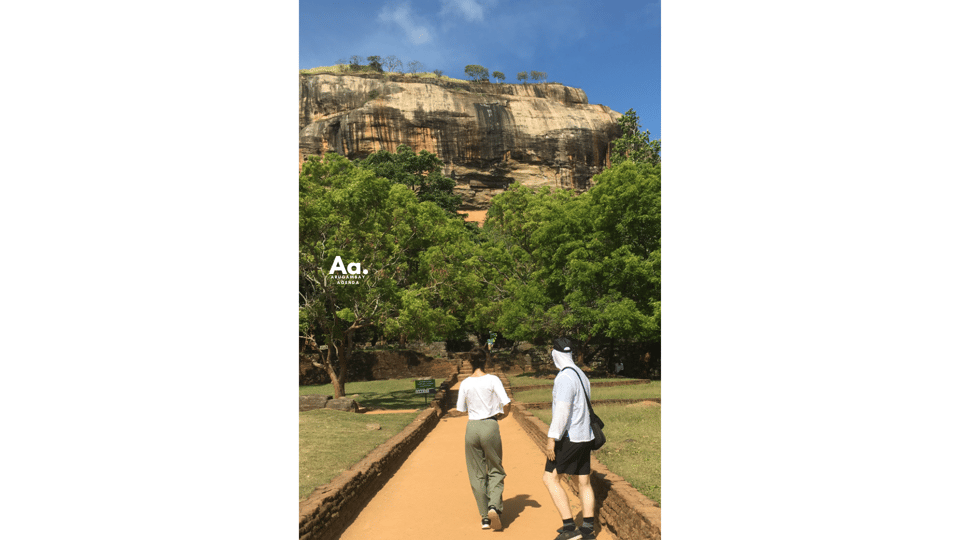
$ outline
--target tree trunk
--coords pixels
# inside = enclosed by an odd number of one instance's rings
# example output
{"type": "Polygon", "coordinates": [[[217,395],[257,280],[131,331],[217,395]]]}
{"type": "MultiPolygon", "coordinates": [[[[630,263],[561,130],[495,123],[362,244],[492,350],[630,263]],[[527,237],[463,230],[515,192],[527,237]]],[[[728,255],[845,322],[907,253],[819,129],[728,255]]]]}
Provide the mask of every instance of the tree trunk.
{"type": "Polygon", "coordinates": [[[585,352],[588,344],[593,336],[588,336],[587,340],[583,341],[582,344],[576,347],[577,354],[577,358],[576,362],[581,368],[581,369],[585,366],[584,362],[585,358],[585,352]]]}
{"type": "Polygon", "coordinates": [[[352,339],[347,338],[348,344],[346,344],[338,351],[339,361],[339,374],[337,378],[332,380],[335,398],[341,398],[345,396],[345,385],[347,378],[347,372],[353,346],[352,339]]]}
{"type": "MultiPolygon", "coordinates": [[[[345,384],[347,380],[347,373],[354,346],[353,336],[354,330],[347,330],[345,339],[337,349],[337,353],[339,368],[339,372],[336,377],[331,376],[331,381],[333,386],[335,399],[345,397],[345,384]]],[[[330,364],[332,370],[332,361],[330,364]]]]}
{"type": "Polygon", "coordinates": [[[344,383],[340,380],[336,371],[333,366],[332,355],[336,353],[339,358],[339,349],[334,346],[328,348],[324,363],[324,367],[327,371],[329,377],[334,390],[334,398],[339,398],[344,396],[344,383]]]}
{"type": "MultiPolygon", "coordinates": [[[[324,368],[330,378],[334,393],[334,399],[345,397],[345,386],[348,368],[354,347],[353,333],[364,325],[352,327],[345,332],[346,336],[344,340],[338,341],[327,334],[326,338],[328,346],[326,352],[320,350],[321,364],[314,362],[315,366],[324,368]],[[335,354],[339,370],[334,370],[334,356],[335,354]]],[[[307,336],[308,340],[315,348],[319,349],[312,336],[307,336]]]]}
{"type": "Polygon", "coordinates": [[[334,399],[341,398],[345,396],[345,382],[346,377],[344,372],[340,377],[334,377],[331,382],[332,382],[334,393],[334,399]]]}

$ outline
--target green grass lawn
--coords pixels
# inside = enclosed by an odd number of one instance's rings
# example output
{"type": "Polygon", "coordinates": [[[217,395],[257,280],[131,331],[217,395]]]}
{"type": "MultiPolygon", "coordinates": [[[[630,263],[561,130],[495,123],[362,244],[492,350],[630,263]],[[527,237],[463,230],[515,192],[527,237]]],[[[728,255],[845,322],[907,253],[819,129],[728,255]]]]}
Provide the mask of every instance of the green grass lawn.
{"type": "MultiPolygon", "coordinates": [[[[595,406],[595,412],[605,423],[604,431],[607,441],[602,449],[595,452],[595,456],[614,473],[622,477],[642,494],[660,505],[661,499],[661,456],[660,407],[650,407],[611,405],[595,406]]],[[[531,410],[533,414],[549,425],[552,413],[548,410],[531,410]]]]}
{"type": "MultiPolygon", "coordinates": [[[[521,374],[523,375],[506,376],[511,386],[511,387],[530,386],[553,386],[553,380],[547,379],[539,379],[527,374],[521,374]]],[[[620,377],[622,378],[590,378],[591,383],[598,382],[624,382],[638,379],[628,379],[620,377]]]]}
{"type": "Polygon", "coordinates": [[[299,445],[300,451],[299,474],[299,497],[302,501],[317,487],[327,483],[352,465],[358,462],[378,446],[401,431],[416,418],[418,413],[399,413],[366,415],[323,409],[300,412],[299,445]],[[381,430],[367,430],[366,424],[379,423],[381,430]]]}
{"type": "MultiPolygon", "coordinates": [[[[345,386],[346,397],[357,395],[356,401],[361,405],[369,409],[373,408],[384,409],[423,409],[434,398],[434,394],[424,394],[418,394],[414,392],[416,378],[375,381],[347,382],[345,386]]],[[[333,395],[333,388],[331,384],[315,386],[300,386],[299,395],[333,395]]],[[[434,379],[436,388],[439,388],[444,379],[434,379]]]]}
{"type": "MultiPolygon", "coordinates": [[[[591,387],[591,396],[593,400],[610,399],[630,399],[661,398],[661,381],[652,381],[648,384],[605,387],[591,387]]],[[[552,401],[552,385],[541,389],[527,390],[519,392],[513,392],[514,398],[517,402],[535,403],[552,401]]]]}

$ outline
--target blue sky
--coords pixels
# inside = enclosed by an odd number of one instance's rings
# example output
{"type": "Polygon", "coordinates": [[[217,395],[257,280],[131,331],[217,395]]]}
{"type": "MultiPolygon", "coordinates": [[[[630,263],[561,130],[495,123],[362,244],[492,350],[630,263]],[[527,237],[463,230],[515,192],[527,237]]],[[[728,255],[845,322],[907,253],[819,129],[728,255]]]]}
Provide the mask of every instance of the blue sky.
{"type": "Polygon", "coordinates": [[[562,0],[541,1],[475,0],[337,1],[300,0],[299,67],[303,69],[332,64],[349,56],[395,55],[405,62],[419,60],[429,71],[440,69],[448,76],[465,79],[464,66],[474,63],[505,74],[507,82],[516,83],[517,72],[539,70],[548,74],[547,80],[584,89],[591,104],[602,104],[622,113],[632,107],[638,114],[643,129],[649,129],[653,139],[661,139],[661,64],[660,1],[646,2],[562,0]]]}

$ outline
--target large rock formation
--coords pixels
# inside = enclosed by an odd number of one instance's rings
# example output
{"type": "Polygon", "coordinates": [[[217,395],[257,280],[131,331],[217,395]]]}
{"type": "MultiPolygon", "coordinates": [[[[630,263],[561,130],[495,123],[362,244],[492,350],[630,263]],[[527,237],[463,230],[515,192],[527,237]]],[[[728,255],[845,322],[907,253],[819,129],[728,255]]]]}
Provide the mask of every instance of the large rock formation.
{"type": "Polygon", "coordinates": [[[491,197],[503,191],[512,181],[533,187],[545,185],[578,189],[588,188],[591,177],[601,171],[607,162],[610,142],[620,134],[615,120],[622,115],[602,105],[589,105],[584,91],[554,83],[522,85],[460,82],[389,75],[348,75],[320,74],[300,76],[300,161],[308,155],[334,151],[356,160],[381,149],[393,151],[401,144],[435,153],[444,163],[444,174],[457,180],[456,192],[464,197],[463,210],[486,209],[491,197]]]}

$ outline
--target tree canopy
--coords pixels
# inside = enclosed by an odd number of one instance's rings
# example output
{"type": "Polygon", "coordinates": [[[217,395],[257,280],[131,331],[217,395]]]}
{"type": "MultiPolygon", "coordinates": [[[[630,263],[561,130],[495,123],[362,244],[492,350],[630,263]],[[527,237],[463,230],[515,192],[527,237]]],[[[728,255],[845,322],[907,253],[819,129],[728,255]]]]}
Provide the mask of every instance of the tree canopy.
{"type": "Polygon", "coordinates": [[[353,338],[358,330],[374,325],[386,336],[438,340],[460,326],[445,297],[461,290],[453,285],[470,267],[459,263],[470,244],[462,221],[449,215],[433,202],[421,202],[411,189],[352,163],[344,157],[330,153],[321,158],[314,156],[304,163],[300,177],[300,225],[299,244],[300,334],[308,344],[328,346],[319,363],[331,377],[336,397],[342,397],[354,346],[353,338]]]}
{"type": "Polygon", "coordinates": [[[396,154],[383,150],[374,153],[356,163],[359,167],[370,170],[378,176],[406,186],[415,192],[420,201],[431,201],[453,215],[461,203],[461,198],[453,193],[456,182],[452,179],[442,175],[443,162],[435,155],[425,150],[415,154],[409,146],[399,144],[396,154]]]}
{"type": "Polygon", "coordinates": [[[660,163],[661,140],[650,140],[650,130],[640,131],[641,127],[636,113],[632,108],[622,115],[617,121],[621,136],[613,141],[611,148],[611,164],[616,165],[628,161],[639,163],[649,163],[655,165],[660,163]]]}
{"type": "Polygon", "coordinates": [[[482,82],[480,81],[489,82],[489,73],[488,69],[482,66],[478,65],[467,65],[464,70],[466,75],[476,82],[482,82]]]}
{"type": "Polygon", "coordinates": [[[610,168],[594,178],[595,186],[577,197],[571,191],[543,189],[536,191],[516,184],[492,201],[483,230],[486,239],[481,256],[487,267],[486,273],[488,305],[476,307],[475,318],[484,320],[509,338],[528,340],[566,334],[585,344],[598,337],[659,341],[660,317],[660,167],[628,162],[610,168]]]}
{"type": "Polygon", "coordinates": [[[493,330],[514,341],[569,335],[581,345],[659,343],[661,314],[661,188],[660,141],[650,141],[648,131],[642,132],[632,108],[617,121],[622,135],[611,144],[611,166],[593,178],[593,186],[579,195],[571,190],[543,188],[536,190],[516,184],[492,199],[483,229],[467,224],[456,213],[461,201],[453,192],[455,181],[442,175],[443,164],[436,155],[401,145],[396,152],[380,151],[354,162],[335,154],[308,157],[300,173],[300,336],[315,347],[328,346],[317,365],[326,370],[334,384],[334,395],[343,396],[357,332],[370,327],[387,339],[442,339],[468,332],[482,336],[493,330]]]}

